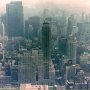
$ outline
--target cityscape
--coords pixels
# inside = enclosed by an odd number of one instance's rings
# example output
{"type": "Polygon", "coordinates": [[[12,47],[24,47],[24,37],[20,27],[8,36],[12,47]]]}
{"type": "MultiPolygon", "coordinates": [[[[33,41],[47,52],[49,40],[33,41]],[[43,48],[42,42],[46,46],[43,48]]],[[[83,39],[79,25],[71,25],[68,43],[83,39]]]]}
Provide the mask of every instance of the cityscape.
{"type": "MultiPolygon", "coordinates": [[[[31,8],[24,6],[25,0],[24,0],[24,4],[22,0],[11,0],[5,4],[5,10],[2,11],[4,12],[0,12],[0,90],[90,90],[90,10],[84,10],[76,8],[70,7],[68,7],[61,5],[59,7],[52,4],[53,0],[47,3],[43,2],[46,0],[39,1],[43,3],[39,8],[35,3],[36,7],[31,8]]],[[[34,0],[26,0],[28,4],[29,2],[36,1],[34,0]]],[[[55,1],[59,4],[59,0],[55,1]]],[[[38,4],[39,0],[36,0],[37,1],[38,4]]],[[[2,2],[1,0],[0,3],[2,2]]]]}

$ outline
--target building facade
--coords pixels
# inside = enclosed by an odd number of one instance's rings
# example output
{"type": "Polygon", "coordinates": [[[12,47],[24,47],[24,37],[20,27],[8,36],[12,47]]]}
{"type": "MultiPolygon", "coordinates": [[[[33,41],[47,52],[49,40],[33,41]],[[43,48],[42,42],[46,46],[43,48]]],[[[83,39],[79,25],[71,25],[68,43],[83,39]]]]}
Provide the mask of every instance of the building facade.
{"type": "Polygon", "coordinates": [[[9,38],[15,37],[20,36],[18,37],[22,36],[20,37],[24,36],[24,22],[23,13],[23,9],[22,2],[20,1],[14,1],[16,2],[12,2],[8,4],[7,3],[6,10],[6,33],[9,38]]]}
{"type": "Polygon", "coordinates": [[[44,22],[42,28],[42,48],[44,56],[44,79],[49,79],[49,67],[50,59],[50,55],[51,49],[50,51],[51,47],[50,45],[51,43],[51,32],[50,27],[48,22],[44,22]]]}

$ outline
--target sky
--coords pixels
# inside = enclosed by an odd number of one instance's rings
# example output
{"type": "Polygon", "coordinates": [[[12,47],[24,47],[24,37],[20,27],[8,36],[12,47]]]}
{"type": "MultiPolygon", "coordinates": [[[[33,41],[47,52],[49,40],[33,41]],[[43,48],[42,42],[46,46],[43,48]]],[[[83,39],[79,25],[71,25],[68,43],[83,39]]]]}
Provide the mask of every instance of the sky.
{"type": "MultiPolygon", "coordinates": [[[[64,5],[73,7],[82,8],[80,9],[89,8],[90,10],[90,0],[22,0],[24,6],[29,7],[35,7],[42,6],[46,3],[48,3],[52,5],[53,4],[57,6],[64,5]]],[[[5,5],[11,1],[15,1],[15,0],[0,0],[0,13],[4,12],[5,10],[5,5]]],[[[21,0],[17,0],[16,1],[20,1],[21,0]]]]}

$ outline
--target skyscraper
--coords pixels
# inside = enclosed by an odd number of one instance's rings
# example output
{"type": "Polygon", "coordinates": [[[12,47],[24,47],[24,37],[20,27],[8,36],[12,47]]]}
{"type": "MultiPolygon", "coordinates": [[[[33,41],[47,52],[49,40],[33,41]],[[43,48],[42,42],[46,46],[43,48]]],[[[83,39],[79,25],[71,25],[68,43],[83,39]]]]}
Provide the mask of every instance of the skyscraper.
{"type": "Polygon", "coordinates": [[[67,32],[67,21],[66,12],[64,11],[63,10],[62,15],[60,19],[60,34],[61,36],[65,36],[67,32]]]}
{"type": "Polygon", "coordinates": [[[0,21],[0,36],[3,36],[3,28],[1,20],[0,21]]]}
{"type": "Polygon", "coordinates": [[[68,39],[68,57],[71,61],[72,59],[72,64],[76,64],[76,54],[77,42],[76,37],[75,37],[71,35],[70,35],[68,39]]]}
{"type": "Polygon", "coordinates": [[[68,19],[68,23],[67,30],[67,36],[71,35],[73,30],[73,27],[75,23],[74,20],[75,22],[74,17],[72,14],[68,19]]]}
{"type": "Polygon", "coordinates": [[[20,67],[19,70],[19,82],[23,84],[24,83],[30,83],[34,84],[36,80],[36,63],[34,55],[28,52],[25,52],[24,54],[20,56],[19,67],[20,67]]]}
{"type": "Polygon", "coordinates": [[[44,84],[43,79],[44,81],[44,63],[43,52],[40,48],[38,54],[38,84],[44,84]]]}
{"type": "Polygon", "coordinates": [[[63,55],[67,56],[68,45],[68,41],[66,37],[60,37],[59,40],[59,51],[61,55],[63,55]]]}
{"type": "Polygon", "coordinates": [[[12,2],[8,4],[7,3],[6,10],[6,33],[9,38],[15,37],[20,36],[18,37],[22,36],[20,37],[24,36],[24,22],[23,13],[23,9],[22,2],[20,1],[14,1],[12,2]]]}
{"type": "Polygon", "coordinates": [[[50,46],[51,42],[50,44],[51,40],[51,32],[49,24],[46,20],[43,24],[42,29],[42,48],[44,56],[44,79],[49,79],[49,70],[50,56],[50,50],[51,52],[50,48],[52,48],[50,46]]]}
{"type": "Polygon", "coordinates": [[[40,17],[36,16],[32,16],[34,17],[29,17],[28,21],[30,26],[31,25],[32,25],[33,31],[32,30],[33,35],[33,39],[34,38],[38,36],[38,31],[40,28],[40,17]]]}

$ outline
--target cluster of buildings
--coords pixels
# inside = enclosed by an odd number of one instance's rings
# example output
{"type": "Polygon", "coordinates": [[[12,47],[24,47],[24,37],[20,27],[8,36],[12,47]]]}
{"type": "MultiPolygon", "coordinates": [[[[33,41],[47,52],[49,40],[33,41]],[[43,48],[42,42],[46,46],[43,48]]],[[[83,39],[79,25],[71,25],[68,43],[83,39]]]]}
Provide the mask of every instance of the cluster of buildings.
{"type": "Polygon", "coordinates": [[[69,15],[67,16],[64,11],[61,15],[56,17],[47,15],[48,10],[44,10],[44,14],[42,17],[38,16],[34,16],[30,17],[29,16],[27,20],[24,20],[24,16],[22,2],[20,1],[14,1],[6,5],[6,14],[1,17],[0,22],[0,33],[3,38],[5,42],[2,42],[3,40],[0,40],[1,44],[0,48],[2,44],[4,48],[1,48],[0,49],[0,73],[1,71],[0,78],[0,87],[9,86],[17,87],[21,90],[70,90],[74,89],[78,90],[80,89],[89,90],[89,80],[86,79],[85,74],[89,73],[89,68],[88,68],[90,63],[89,61],[90,57],[89,52],[84,46],[85,45],[89,46],[90,44],[90,39],[89,41],[90,36],[90,32],[89,28],[90,26],[90,22],[89,20],[85,20],[81,22],[80,21],[76,21],[74,15],[69,15]],[[4,86],[2,86],[2,81],[3,83],[4,86]],[[4,23],[4,27],[3,29],[3,25],[4,23]],[[87,52],[86,54],[83,52],[87,52]]]}

